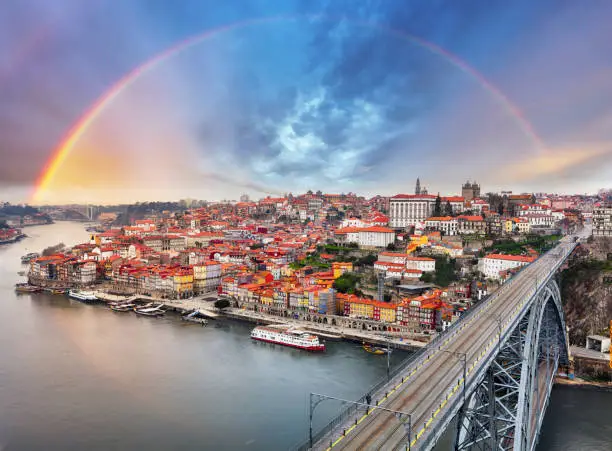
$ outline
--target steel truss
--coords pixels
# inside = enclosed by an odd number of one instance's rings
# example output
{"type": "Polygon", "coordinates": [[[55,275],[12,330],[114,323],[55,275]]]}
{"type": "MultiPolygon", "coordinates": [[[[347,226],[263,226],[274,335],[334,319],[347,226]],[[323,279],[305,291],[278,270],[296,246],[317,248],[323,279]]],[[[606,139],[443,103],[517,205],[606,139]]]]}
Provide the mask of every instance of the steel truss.
{"type": "Polygon", "coordinates": [[[562,311],[560,291],[556,282],[552,280],[540,289],[534,300],[511,332],[500,338],[497,355],[476,384],[466,402],[459,411],[455,444],[455,450],[534,450],[540,427],[548,401],[552,384],[558,365],[568,363],[568,351],[565,324],[562,311]]]}

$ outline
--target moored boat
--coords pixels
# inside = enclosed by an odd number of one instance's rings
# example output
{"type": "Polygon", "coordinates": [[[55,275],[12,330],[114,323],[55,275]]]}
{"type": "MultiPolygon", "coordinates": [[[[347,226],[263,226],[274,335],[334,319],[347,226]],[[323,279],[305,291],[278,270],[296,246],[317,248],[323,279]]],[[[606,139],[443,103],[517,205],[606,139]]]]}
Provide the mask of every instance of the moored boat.
{"type": "Polygon", "coordinates": [[[305,331],[293,328],[289,326],[281,326],[277,327],[271,326],[258,326],[251,331],[251,338],[255,340],[287,346],[310,351],[325,351],[325,344],[320,342],[318,337],[305,331]]]}
{"type": "Polygon", "coordinates": [[[39,287],[33,286],[27,283],[19,283],[15,285],[15,291],[19,293],[29,293],[40,292],[42,289],[39,287]]]}
{"type": "Polygon", "coordinates": [[[133,309],[135,305],[132,303],[127,302],[125,303],[111,303],[110,305],[110,309],[114,311],[121,312],[125,312],[133,310],[133,309]]]}
{"type": "Polygon", "coordinates": [[[370,344],[363,343],[363,349],[367,351],[369,353],[377,355],[384,355],[391,352],[388,350],[384,348],[371,346],[370,344]]]}
{"type": "Polygon", "coordinates": [[[70,290],[68,293],[69,297],[78,300],[82,302],[93,302],[97,300],[97,298],[94,294],[94,293],[90,291],[70,290]]]}
{"type": "Polygon", "coordinates": [[[192,312],[181,316],[181,320],[185,321],[197,323],[202,325],[206,325],[209,321],[201,314],[199,310],[195,310],[192,312]]]}
{"type": "Polygon", "coordinates": [[[156,304],[147,304],[147,306],[141,307],[135,307],[133,310],[138,314],[146,316],[161,316],[165,314],[165,310],[163,310],[164,304],[154,305],[156,304]]]}

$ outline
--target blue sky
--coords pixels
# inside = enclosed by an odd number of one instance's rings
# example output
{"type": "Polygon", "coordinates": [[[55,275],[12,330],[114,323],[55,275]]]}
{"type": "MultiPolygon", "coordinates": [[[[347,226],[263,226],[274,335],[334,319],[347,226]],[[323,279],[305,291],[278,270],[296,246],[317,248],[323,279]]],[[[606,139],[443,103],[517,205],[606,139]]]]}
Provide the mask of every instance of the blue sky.
{"type": "Polygon", "coordinates": [[[47,201],[127,201],[182,198],[235,198],[244,191],[256,197],[268,193],[313,190],[387,195],[411,191],[418,175],[431,192],[456,193],[465,179],[477,179],[485,190],[588,192],[603,187],[612,179],[612,4],[605,1],[580,2],[546,1],[307,1],[116,1],[3,1],[0,17],[0,200],[24,201],[55,147],[87,108],[127,72],[189,37],[232,24],[239,24],[172,55],[141,76],[110,103],[73,148],[65,166],[49,189],[47,201]],[[542,148],[482,81],[458,67],[453,62],[401,34],[413,35],[444,49],[480,73],[519,109],[544,143],[542,148]]]}

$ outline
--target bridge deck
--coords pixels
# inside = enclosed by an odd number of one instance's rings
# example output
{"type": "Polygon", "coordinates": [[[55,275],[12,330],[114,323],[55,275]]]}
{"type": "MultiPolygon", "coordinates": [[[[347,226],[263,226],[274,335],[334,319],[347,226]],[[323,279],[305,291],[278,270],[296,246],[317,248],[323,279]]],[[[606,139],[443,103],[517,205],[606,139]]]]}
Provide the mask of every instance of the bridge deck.
{"type": "MultiPolygon", "coordinates": [[[[420,362],[391,387],[384,389],[388,394],[378,401],[378,405],[387,409],[404,412],[411,415],[410,449],[427,449],[427,438],[434,430],[445,427],[449,420],[449,410],[462,399],[464,363],[462,354],[465,354],[468,389],[478,371],[489,357],[495,354],[500,337],[500,325],[503,336],[512,329],[538,290],[536,286],[546,282],[575,246],[568,236],[555,248],[524,269],[495,293],[471,316],[462,321],[460,326],[433,349],[429,353],[425,361],[420,362]]],[[[338,430],[334,435],[325,437],[313,448],[318,449],[334,449],[377,449],[393,450],[408,448],[408,431],[395,415],[386,411],[373,409],[358,420],[358,424],[348,427],[344,436],[338,430]]]]}

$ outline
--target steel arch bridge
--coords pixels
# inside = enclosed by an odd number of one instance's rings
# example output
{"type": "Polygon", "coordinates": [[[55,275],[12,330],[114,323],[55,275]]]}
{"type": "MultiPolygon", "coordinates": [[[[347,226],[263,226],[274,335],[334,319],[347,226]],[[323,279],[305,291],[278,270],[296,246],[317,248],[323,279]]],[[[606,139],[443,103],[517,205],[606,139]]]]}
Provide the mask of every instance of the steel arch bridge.
{"type": "MultiPolygon", "coordinates": [[[[564,237],[556,247],[522,270],[499,290],[466,314],[447,331],[441,334],[394,373],[388,382],[379,384],[356,402],[342,400],[347,407],[327,426],[313,436],[312,442],[303,445],[298,449],[337,450],[431,450],[447,428],[456,422],[455,450],[531,450],[535,448],[557,368],[569,364],[568,343],[557,274],[576,246],[578,237],[564,237]]],[[[316,406],[323,395],[317,395],[316,406]]]]}
{"type": "Polygon", "coordinates": [[[523,316],[517,319],[515,327],[502,337],[498,352],[487,367],[480,372],[474,382],[474,386],[466,403],[460,407],[455,445],[455,450],[534,450],[558,365],[569,365],[568,344],[559,288],[553,279],[540,290],[523,316]]]}

